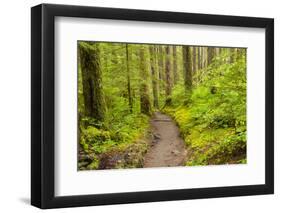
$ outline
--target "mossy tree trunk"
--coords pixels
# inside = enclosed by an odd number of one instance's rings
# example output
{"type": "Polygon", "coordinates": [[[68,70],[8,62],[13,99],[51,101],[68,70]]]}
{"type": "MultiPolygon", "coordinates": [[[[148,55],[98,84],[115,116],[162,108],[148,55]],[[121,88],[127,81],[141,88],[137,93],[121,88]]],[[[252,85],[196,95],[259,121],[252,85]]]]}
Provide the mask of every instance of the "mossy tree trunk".
{"type": "Polygon", "coordinates": [[[203,69],[203,62],[204,58],[203,53],[203,48],[202,47],[198,48],[200,49],[200,69],[203,69]]]}
{"type": "Polygon", "coordinates": [[[168,106],[171,102],[172,83],[171,74],[171,50],[169,46],[166,46],[165,49],[166,53],[165,70],[165,84],[166,82],[165,89],[166,99],[166,103],[168,106]]]}
{"type": "Polygon", "coordinates": [[[113,46],[112,50],[111,51],[111,60],[112,64],[117,65],[118,63],[118,56],[117,52],[118,48],[115,47],[117,46],[113,46]]]}
{"type": "Polygon", "coordinates": [[[242,54],[246,54],[246,49],[242,48],[237,48],[237,58],[236,59],[240,58],[244,55],[242,54]]]}
{"type": "Polygon", "coordinates": [[[149,46],[150,58],[150,66],[151,70],[152,84],[153,102],[153,106],[156,108],[159,108],[158,95],[158,76],[159,76],[157,72],[156,65],[157,67],[156,60],[155,47],[151,45],[149,46]]]}
{"type": "Polygon", "coordinates": [[[174,76],[173,80],[173,82],[175,86],[178,81],[179,77],[178,77],[177,62],[177,47],[175,46],[173,46],[173,78],[174,76]]]}
{"type": "Polygon", "coordinates": [[[196,47],[193,47],[192,50],[192,70],[194,74],[197,70],[196,57],[196,47]]]}
{"type": "Polygon", "coordinates": [[[145,48],[142,46],[141,45],[139,50],[140,58],[140,80],[141,78],[140,87],[140,109],[141,113],[148,115],[150,115],[151,109],[150,99],[149,96],[148,77],[149,76],[148,73],[147,64],[145,54],[145,48]]]}
{"type": "Polygon", "coordinates": [[[90,44],[86,42],[80,42],[79,45],[80,61],[82,74],[83,88],[83,92],[85,111],[85,115],[94,118],[99,121],[103,121],[105,117],[105,104],[103,95],[102,82],[101,70],[100,65],[100,58],[99,49],[97,44],[90,44]]]}
{"type": "Polygon", "coordinates": [[[231,56],[230,62],[233,63],[239,58],[238,55],[238,48],[232,48],[231,50],[231,54],[230,58],[231,56]]]}
{"type": "Polygon", "coordinates": [[[183,49],[183,69],[184,83],[186,91],[190,90],[192,85],[192,58],[191,48],[187,46],[184,46],[183,49]]]}
{"type": "Polygon", "coordinates": [[[211,64],[213,59],[215,55],[215,48],[213,47],[208,47],[208,48],[207,52],[208,50],[207,55],[208,55],[207,59],[208,61],[207,60],[207,65],[210,65],[211,64]]]}
{"type": "Polygon", "coordinates": [[[128,44],[126,44],[126,60],[127,76],[127,83],[128,99],[130,112],[132,113],[133,109],[133,103],[131,89],[131,76],[130,71],[129,56],[128,44]]]}
{"type": "Polygon", "coordinates": [[[200,56],[200,47],[197,47],[197,66],[199,71],[201,69],[200,64],[201,57],[200,56]]]}
{"type": "Polygon", "coordinates": [[[164,62],[164,58],[163,45],[159,45],[158,48],[158,64],[159,72],[158,70],[159,78],[159,88],[160,94],[164,89],[164,73],[165,67],[164,62]]]}

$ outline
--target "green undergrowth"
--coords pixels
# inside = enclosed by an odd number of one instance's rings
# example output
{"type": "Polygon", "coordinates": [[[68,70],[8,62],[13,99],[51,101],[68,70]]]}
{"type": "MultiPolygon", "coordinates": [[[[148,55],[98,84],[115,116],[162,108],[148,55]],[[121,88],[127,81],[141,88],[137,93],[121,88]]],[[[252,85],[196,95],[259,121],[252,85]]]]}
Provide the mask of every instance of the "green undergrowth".
{"type": "Polygon", "coordinates": [[[195,165],[230,164],[246,163],[246,75],[245,58],[242,58],[235,63],[219,65],[215,62],[207,68],[212,70],[212,72],[205,71],[205,73],[211,73],[201,77],[196,86],[195,84],[189,93],[185,93],[181,87],[175,88],[172,97],[173,105],[163,109],[164,112],[172,116],[178,124],[182,136],[189,150],[189,155],[186,164],[190,166],[195,165]]]}
{"type": "Polygon", "coordinates": [[[198,165],[227,164],[246,163],[246,131],[241,131],[231,126],[223,126],[211,127],[203,121],[204,119],[200,119],[193,117],[191,111],[193,110],[192,108],[188,109],[184,106],[174,109],[165,108],[164,112],[170,115],[174,118],[178,125],[180,129],[181,134],[189,150],[188,160],[185,164],[189,166],[198,165]]]}
{"type": "Polygon", "coordinates": [[[149,117],[141,114],[128,114],[118,121],[107,124],[103,123],[99,125],[99,124],[86,118],[81,121],[82,125],[80,125],[80,154],[81,158],[78,165],[80,170],[96,169],[119,168],[127,168],[140,167],[142,163],[143,157],[147,149],[147,144],[145,140],[149,123],[149,117]]]}

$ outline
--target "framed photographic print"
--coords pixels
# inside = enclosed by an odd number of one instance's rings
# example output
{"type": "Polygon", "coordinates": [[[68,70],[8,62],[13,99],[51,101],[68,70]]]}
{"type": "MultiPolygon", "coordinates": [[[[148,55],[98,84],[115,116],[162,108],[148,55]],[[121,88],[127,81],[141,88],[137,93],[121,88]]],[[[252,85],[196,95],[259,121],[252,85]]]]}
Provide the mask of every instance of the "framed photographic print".
{"type": "Polygon", "coordinates": [[[42,4],[31,8],[31,18],[32,60],[31,67],[32,109],[31,204],[41,208],[51,208],[145,202],[267,194],[272,194],[274,190],[274,154],[273,150],[274,128],[274,19],[247,17],[106,8],[42,4]]]}

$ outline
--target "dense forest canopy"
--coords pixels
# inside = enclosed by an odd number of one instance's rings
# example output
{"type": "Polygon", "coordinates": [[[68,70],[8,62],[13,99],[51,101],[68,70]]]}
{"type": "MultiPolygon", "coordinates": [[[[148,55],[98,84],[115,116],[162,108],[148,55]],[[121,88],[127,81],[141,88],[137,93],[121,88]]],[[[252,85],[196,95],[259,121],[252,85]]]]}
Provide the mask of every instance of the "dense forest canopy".
{"type": "Polygon", "coordinates": [[[151,135],[150,120],[156,112],[161,112],[173,118],[178,126],[188,152],[184,165],[201,165],[239,163],[246,163],[246,48],[228,48],[193,46],[170,45],[113,43],[78,41],[78,105],[79,159],[78,166],[79,170],[92,169],[121,168],[130,168],[143,167],[143,159],[150,146],[148,141],[151,135]]]}

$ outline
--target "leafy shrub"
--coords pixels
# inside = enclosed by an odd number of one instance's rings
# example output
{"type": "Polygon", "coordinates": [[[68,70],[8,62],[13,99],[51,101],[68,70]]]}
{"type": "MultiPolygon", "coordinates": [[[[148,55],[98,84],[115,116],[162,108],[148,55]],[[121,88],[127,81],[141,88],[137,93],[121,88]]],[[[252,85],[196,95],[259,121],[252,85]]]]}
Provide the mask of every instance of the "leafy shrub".
{"type": "Polygon", "coordinates": [[[201,72],[198,72],[196,78],[200,79],[197,84],[193,86],[190,96],[179,94],[180,89],[176,89],[172,98],[174,104],[183,103],[183,99],[187,99],[188,104],[183,104],[179,105],[175,108],[171,107],[163,110],[172,116],[176,121],[180,129],[182,135],[190,151],[191,155],[188,159],[187,165],[203,165],[214,164],[237,163],[246,163],[246,72],[245,56],[243,56],[234,63],[218,63],[222,60],[224,60],[223,55],[215,60],[211,65],[201,72]]]}
{"type": "MultiPolygon", "coordinates": [[[[111,119],[110,125],[105,125],[104,123],[101,125],[90,125],[90,121],[86,119],[87,123],[87,127],[83,127],[81,124],[80,140],[80,144],[83,152],[88,153],[93,153],[97,155],[97,158],[92,159],[91,162],[85,165],[82,160],[80,163],[79,169],[96,169],[100,167],[101,160],[105,156],[112,156],[114,155],[109,153],[115,153],[122,157],[124,152],[132,146],[130,145],[136,143],[140,144],[135,146],[142,152],[138,152],[144,156],[144,152],[140,150],[146,150],[148,144],[139,143],[141,137],[145,137],[144,133],[145,133],[149,125],[148,123],[149,119],[146,115],[138,114],[128,114],[123,116],[123,119],[120,118],[120,120],[111,119]]],[[[135,166],[140,165],[136,163],[135,166]]],[[[142,159],[139,156],[138,159],[142,159]]],[[[119,167],[122,165],[120,163],[119,167]]]]}

